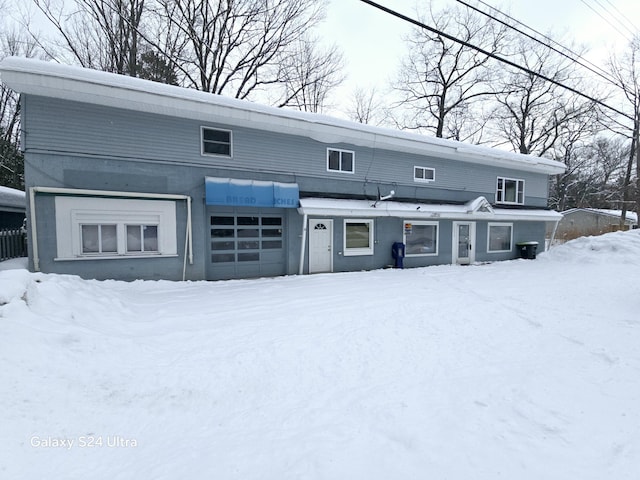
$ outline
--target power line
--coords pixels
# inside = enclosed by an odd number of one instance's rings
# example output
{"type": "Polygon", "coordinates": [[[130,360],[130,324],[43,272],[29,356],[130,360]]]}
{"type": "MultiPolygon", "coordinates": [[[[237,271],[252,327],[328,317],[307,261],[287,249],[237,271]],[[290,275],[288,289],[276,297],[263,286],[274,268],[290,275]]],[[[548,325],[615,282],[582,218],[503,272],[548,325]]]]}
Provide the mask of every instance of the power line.
{"type": "MultiPolygon", "coordinates": [[[[545,35],[545,38],[551,42],[549,43],[545,43],[539,39],[484,11],[462,0],[456,0],[456,1],[477,12],[488,17],[538,43],[561,55],[574,63],[576,63],[590,71],[596,75],[611,83],[617,87],[622,88],[620,84],[606,72],[599,68],[594,66],[598,71],[581,62],[583,58],[565,47],[560,46],[574,55],[574,57],[554,47],[550,43],[552,42],[557,43],[545,35]]],[[[525,26],[526,28],[535,31],[529,27],[525,26]]],[[[503,13],[496,9],[494,9],[500,13],[503,13]]]]}
{"type": "Polygon", "coordinates": [[[530,74],[567,90],[621,115],[631,120],[635,120],[631,116],[597,99],[553,79],[518,64],[472,44],[429,26],[419,21],[370,0],[359,0],[390,15],[391,15],[457,43],[469,48],[473,49],[489,57],[530,74]]]}
{"type": "Polygon", "coordinates": [[[617,14],[617,18],[619,23],[626,28],[634,36],[638,34],[637,30],[631,30],[636,28],[622,12],[609,0],[604,0],[613,8],[617,14]],[[626,25],[623,24],[626,22],[626,25]]]}
{"type": "MultiPolygon", "coordinates": [[[[618,30],[618,28],[607,18],[590,5],[584,0],[580,0],[584,5],[606,22],[612,27],[620,33],[624,38],[630,42],[632,40],[631,39],[618,30]]],[[[602,8],[606,11],[607,11],[598,0],[596,0],[596,3],[602,8]]]]}

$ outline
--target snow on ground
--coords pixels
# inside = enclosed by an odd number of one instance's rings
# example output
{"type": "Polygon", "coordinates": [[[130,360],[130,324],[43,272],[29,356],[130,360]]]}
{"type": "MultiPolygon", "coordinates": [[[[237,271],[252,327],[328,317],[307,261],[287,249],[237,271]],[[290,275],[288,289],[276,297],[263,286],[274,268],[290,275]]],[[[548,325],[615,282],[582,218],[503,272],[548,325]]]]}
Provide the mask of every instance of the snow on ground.
{"type": "Polygon", "coordinates": [[[113,479],[532,479],[636,479],[640,477],[640,303],[640,231],[575,240],[539,256],[536,261],[520,260],[467,267],[450,266],[221,282],[149,282],[85,281],[76,277],[28,273],[23,269],[0,271],[0,478],[113,479]]]}

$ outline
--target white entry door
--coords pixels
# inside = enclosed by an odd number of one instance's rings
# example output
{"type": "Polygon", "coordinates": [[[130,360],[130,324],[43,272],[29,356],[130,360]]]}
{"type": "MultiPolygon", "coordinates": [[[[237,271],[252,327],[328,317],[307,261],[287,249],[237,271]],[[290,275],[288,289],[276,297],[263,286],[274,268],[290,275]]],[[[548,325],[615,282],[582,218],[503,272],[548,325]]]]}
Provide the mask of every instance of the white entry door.
{"type": "Polygon", "coordinates": [[[309,219],[309,273],[332,272],[332,255],[333,247],[332,243],[333,236],[332,232],[333,228],[333,220],[323,219],[309,219]]]}
{"type": "Polygon", "coordinates": [[[475,222],[453,222],[453,243],[452,247],[454,264],[468,265],[475,261],[475,246],[476,242],[475,227],[475,222]]]}

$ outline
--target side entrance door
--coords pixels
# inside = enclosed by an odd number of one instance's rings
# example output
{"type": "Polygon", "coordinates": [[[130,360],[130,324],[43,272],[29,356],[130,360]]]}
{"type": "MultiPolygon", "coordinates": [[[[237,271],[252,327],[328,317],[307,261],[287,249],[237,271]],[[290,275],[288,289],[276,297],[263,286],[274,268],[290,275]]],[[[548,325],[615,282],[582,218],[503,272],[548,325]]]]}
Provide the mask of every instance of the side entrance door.
{"type": "Polygon", "coordinates": [[[333,220],[325,219],[309,219],[309,273],[332,272],[333,244],[333,220]]]}
{"type": "Polygon", "coordinates": [[[475,222],[453,222],[453,243],[452,247],[454,264],[467,265],[473,263],[475,260],[475,247],[476,241],[475,226],[475,222]]]}

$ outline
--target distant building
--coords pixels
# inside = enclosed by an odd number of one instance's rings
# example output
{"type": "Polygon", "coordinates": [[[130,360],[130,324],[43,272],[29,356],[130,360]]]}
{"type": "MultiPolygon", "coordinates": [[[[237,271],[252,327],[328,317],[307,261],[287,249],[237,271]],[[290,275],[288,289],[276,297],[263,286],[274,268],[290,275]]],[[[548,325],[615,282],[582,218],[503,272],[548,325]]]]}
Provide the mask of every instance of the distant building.
{"type": "MultiPolygon", "coordinates": [[[[614,231],[620,230],[620,220],[622,212],[619,210],[595,209],[591,208],[575,208],[562,212],[563,217],[559,224],[554,238],[561,242],[584,236],[595,236],[614,231]]],[[[626,212],[624,224],[624,229],[637,228],[638,222],[636,212],[626,212]]]]}
{"type": "Polygon", "coordinates": [[[26,199],[25,192],[8,187],[0,186],[0,230],[9,228],[13,229],[22,227],[25,218],[26,204],[26,199]]]}
{"type": "Polygon", "coordinates": [[[21,94],[22,136],[28,204],[30,269],[37,271],[77,274],[87,278],[146,279],[220,279],[378,269],[394,264],[391,247],[405,244],[404,267],[483,262],[518,258],[517,242],[534,241],[544,245],[546,225],[560,220],[560,214],[547,208],[549,176],[565,172],[564,164],[547,159],[336,119],[321,115],[276,108],[207,93],[114,74],[22,58],[8,58],[0,62],[1,82],[21,94]]]}

